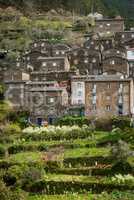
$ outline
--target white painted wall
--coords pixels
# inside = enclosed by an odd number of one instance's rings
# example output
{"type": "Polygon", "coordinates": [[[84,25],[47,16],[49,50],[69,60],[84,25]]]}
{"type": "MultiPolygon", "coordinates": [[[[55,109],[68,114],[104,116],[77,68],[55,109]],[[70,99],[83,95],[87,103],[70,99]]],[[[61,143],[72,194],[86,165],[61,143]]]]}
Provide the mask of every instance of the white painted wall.
{"type": "Polygon", "coordinates": [[[76,82],[78,81],[72,81],[71,86],[72,93],[71,98],[71,103],[72,105],[85,104],[85,82],[80,81],[76,82]]]}

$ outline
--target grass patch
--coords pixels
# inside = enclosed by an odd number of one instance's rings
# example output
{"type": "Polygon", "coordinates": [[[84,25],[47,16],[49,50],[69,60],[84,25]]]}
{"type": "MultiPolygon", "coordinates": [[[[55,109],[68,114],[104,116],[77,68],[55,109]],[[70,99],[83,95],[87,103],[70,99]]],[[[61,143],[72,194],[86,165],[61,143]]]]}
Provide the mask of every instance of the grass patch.
{"type": "Polygon", "coordinates": [[[108,156],[110,152],[110,148],[76,148],[78,149],[73,149],[67,150],[65,151],[63,157],[64,155],[64,158],[72,157],[76,158],[77,157],[84,157],[82,156],[86,157],[85,156],[89,157],[94,156],[108,156]]]}

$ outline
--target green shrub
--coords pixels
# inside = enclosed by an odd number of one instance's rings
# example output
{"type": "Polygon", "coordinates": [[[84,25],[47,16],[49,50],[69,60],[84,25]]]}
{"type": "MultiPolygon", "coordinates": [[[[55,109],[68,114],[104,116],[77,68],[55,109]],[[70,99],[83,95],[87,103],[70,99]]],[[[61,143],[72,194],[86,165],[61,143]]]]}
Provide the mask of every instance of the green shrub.
{"type": "Polygon", "coordinates": [[[120,161],[116,162],[112,167],[111,170],[112,174],[129,174],[133,173],[133,169],[131,165],[126,161],[120,161]]]}
{"type": "Polygon", "coordinates": [[[130,123],[131,121],[129,117],[113,117],[112,120],[112,125],[115,127],[119,127],[117,128],[123,129],[127,127],[130,127],[130,123]]]}
{"type": "Polygon", "coordinates": [[[111,155],[115,158],[116,162],[121,161],[126,161],[129,156],[131,151],[130,150],[129,145],[125,142],[121,140],[119,140],[118,143],[113,146],[111,150],[111,155]]]}
{"type": "Polygon", "coordinates": [[[24,150],[22,145],[17,145],[15,144],[9,147],[8,148],[8,153],[11,154],[15,154],[20,152],[24,150]]]}
{"type": "Polygon", "coordinates": [[[26,192],[25,194],[23,191],[11,189],[5,186],[5,185],[1,180],[0,183],[0,199],[3,200],[26,200],[27,198],[26,192]]]}
{"type": "Polygon", "coordinates": [[[68,126],[66,125],[71,126],[76,125],[81,126],[87,124],[85,125],[89,125],[90,124],[90,120],[89,120],[85,117],[80,117],[66,116],[67,117],[60,118],[56,123],[56,125],[60,125],[61,126],[65,125],[68,126]]]}
{"type": "Polygon", "coordinates": [[[126,184],[132,186],[130,185],[134,185],[134,177],[132,175],[128,174],[126,175],[119,174],[115,175],[115,176],[111,178],[111,182],[117,184],[126,184]]]}
{"type": "Polygon", "coordinates": [[[0,144],[0,157],[4,157],[6,153],[6,149],[2,146],[0,144]]]}
{"type": "Polygon", "coordinates": [[[5,176],[4,175],[4,180],[7,185],[12,185],[16,184],[22,187],[25,187],[30,184],[41,179],[41,177],[42,179],[45,173],[43,166],[40,164],[36,165],[38,164],[29,163],[29,165],[25,164],[18,165],[14,165],[8,168],[8,170],[5,176]]]}
{"type": "Polygon", "coordinates": [[[19,124],[10,124],[6,125],[6,127],[4,129],[4,133],[9,135],[21,133],[21,130],[19,126],[17,125],[19,124]]]}

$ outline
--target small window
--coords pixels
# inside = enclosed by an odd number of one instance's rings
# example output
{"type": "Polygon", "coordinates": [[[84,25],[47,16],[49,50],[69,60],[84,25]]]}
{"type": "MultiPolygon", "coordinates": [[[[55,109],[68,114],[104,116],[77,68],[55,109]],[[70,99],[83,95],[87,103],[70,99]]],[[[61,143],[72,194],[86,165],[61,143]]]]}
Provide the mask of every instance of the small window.
{"type": "Polygon", "coordinates": [[[53,63],[53,66],[57,66],[57,63],[53,63]]]}
{"type": "Polygon", "coordinates": [[[74,60],[74,64],[77,65],[78,64],[78,60],[74,60]]]}
{"type": "Polygon", "coordinates": [[[46,62],[43,62],[42,65],[44,67],[47,65],[46,62]]]}
{"type": "Polygon", "coordinates": [[[34,47],[37,47],[37,43],[34,43],[34,47]]]}
{"type": "Polygon", "coordinates": [[[50,103],[54,103],[54,98],[52,97],[49,99],[50,103]]]}
{"type": "Polygon", "coordinates": [[[84,54],[86,56],[88,56],[88,52],[86,50],[84,54]]]}
{"type": "Polygon", "coordinates": [[[97,88],[96,84],[93,83],[92,85],[92,89],[96,90],[96,86],[97,88]]]}
{"type": "Polygon", "coordinates": [[[108,23],[107,25],[108,27],[112,25],[108,23]]]}
{"type": "Polygon", "coordinates": [[[121,51],[117,51],[117,54],[121,53],[119,52],[121,51]]]}
{"type": "Polygon", "coordinates": [[[92,103],[95,104],[96,104],[97,96],[96,95],[92,97],[92,103]]]}
{"type": "Polygon", "coordinates": [[[110,64],[113,65],[115,64],[115,60],[110,61],[110,64]]]}
{"type": "Polygon", "coordinates": [[[45,43],[42,43],[41,46],[44,47],[45,45],[45,43]]]}
{"type": "Polygon", "coordinates": [[[47,100],[48,104],[53,104],[55,100],[55,98],[53,97],[47,97],[47,100]]]}
{"type": "Polygon", "coordinates": [[[77,83],[78,88],[82,88],[82,84],[81,83],[77,83]]]}
{"type": "Polygon", "coordinates": [[[93,105],[92,110],[94,111],[98,110],[97,109],[96,105],[93,105]]]}
{"type": "Polygon", "coordinates": [[[94,42],[92,40],[91,45],[94,45],[94,42]]]}
{"type": "Polygon", "coordinates": [[[111,88],[111,84],[109,83],[108,82],[107,88],[110,89],[111,88]]]}
{"type": "Polygon", "coordinates": [[[56,55],[59,55],[59,51],[56,51],[56,55]]]}
{"type": "Polygon", "coordinates": [[[78,91],[78,97],[81,97],[82,95],[82,91],[78,91]]]}
{"type": "Polygon", "coordinates": [[[66,54],[64,53],[66,52],[62,51],[62,55],[66,54]]]}
{"type": "Polygon", "coordinates": [[[86,63],[87,65],[88,61],[87,59],[83,61],[85,62],[83,63],[86,63]]]}
{"type": "Polygon", "coordinates": [[[131,37],[134,38],[134,34],[132,34],[131,37]]]}
{"type": "Polygon", "coordinates": [[[110,101],[108,100],[111,100],[111,98],[112,97],[108,96],[107,95],[106,100],[110,101]]]}
{"type": "Polygon", "coordinates": [[[109,44],[109,41],[107,39],[106,44],[109,44]]]}
{"type": "Polygon", "coordinates": [[[123,33],[122,38],[125,38],[125,35],[123,33]]]}
{"type": "Polygon", "coordinates": [[[79,54],[76,52],[74,52],[73,55],[76,56],[79,54]]]}
{"type": "Polygon", "coordinates": [[[93,58],[92,62],[95,63],[96,63],[96,58],[93,58]]]}
{"type": "Polygon", "coordinates": [[[110,34],[112,32],[108,31],[107,30],[107,34],[110,34]]]}
{"type": "Polygon", "coordinates": [[[16,65],[18,67],[20,67],[20,63],[18,61],[16,65]]]}
{"type": "Polygon", "coordinates": [[[78,104],[82,104],[82,100],[80,98],[78,101],[78,104]]]}
{"type": "Polygon", "coordinates": [[[109,105],[107,105],[106,108],[107,111],[110,111],[111,110],[111,106],[109,105]]]}

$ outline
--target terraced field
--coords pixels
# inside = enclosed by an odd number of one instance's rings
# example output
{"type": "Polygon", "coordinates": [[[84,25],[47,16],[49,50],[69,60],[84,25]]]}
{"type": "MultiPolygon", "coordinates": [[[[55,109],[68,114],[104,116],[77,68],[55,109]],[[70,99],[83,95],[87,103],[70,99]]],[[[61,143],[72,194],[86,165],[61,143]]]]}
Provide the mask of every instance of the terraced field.
{"type": "Polygon", "coordinates": [[[5,153],[1,154],[0,167],[2,172],[1,174],[8,183],[14,180],[15,182],[15,186],[19,187],[26,192],[28,200],[54,200],[60,200],[64,199],[73,200],[77,199],[82,200],[114,199],[127,200],[134,199],[134,176],[133,178],[134,171],[123,173],[121,179],[116,177],[116,172],[111,170],[116,161],[111,152],[111,147],[121,139],[127,142],[132,152],[127,159],[133,170],[134,167],[133,150],[133,136],[131,131],[126,133],[110,132],[104,132],[98,131],[92,132],[88,127],[80,128],[75,127],[74,129],[68,129],[62,128],[58,131],[47,130],[47,133],[45,130],[32,133],[27,130],[17,135],[8,135],[1,138],[1,147],[5,148],[5,153]],[[113,134],[113,140],[111,139],[113,134]],[[29,182],[27,181],[31,178],[29,182]]]}

